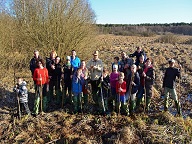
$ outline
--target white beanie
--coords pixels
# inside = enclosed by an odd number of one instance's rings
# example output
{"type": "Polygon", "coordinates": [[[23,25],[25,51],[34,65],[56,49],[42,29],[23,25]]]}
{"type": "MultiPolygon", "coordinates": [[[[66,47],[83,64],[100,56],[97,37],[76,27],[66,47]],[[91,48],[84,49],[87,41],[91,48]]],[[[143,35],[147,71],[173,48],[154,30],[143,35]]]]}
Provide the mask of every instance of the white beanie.
{"type": "Polygon", "coordinates": [[[69,60],[70,60],[70,56],[67,56],[66,59],[69,60]]]}
{"type": "Polygon", "coordinates": [[[113,67],[113,69],[117,69],[118,71],[118,65],[114,64],[113,67]]]}

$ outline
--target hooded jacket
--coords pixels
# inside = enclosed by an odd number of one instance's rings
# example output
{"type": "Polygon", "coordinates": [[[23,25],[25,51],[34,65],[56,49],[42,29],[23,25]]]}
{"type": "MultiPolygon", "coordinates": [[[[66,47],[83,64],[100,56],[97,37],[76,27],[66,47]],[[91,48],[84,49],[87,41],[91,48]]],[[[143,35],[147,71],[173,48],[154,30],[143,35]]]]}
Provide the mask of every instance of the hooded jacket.
{"type": "Polygon", "coordinates": [[[18,94],[20,103],[24,103],[28,102],[28,91],[26,85],[28,84],[24,81],[19,85],[16,86],[18,87],[14,87],[13,90],[15,92],[18,94]]]}

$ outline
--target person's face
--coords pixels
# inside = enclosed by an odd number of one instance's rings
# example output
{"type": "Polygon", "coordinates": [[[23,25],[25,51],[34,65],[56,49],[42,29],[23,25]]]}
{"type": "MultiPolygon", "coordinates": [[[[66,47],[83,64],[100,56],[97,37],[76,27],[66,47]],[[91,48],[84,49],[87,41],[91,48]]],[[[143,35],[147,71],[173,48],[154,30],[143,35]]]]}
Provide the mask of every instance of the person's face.
{"type": "Polygon", "coordinates": [[[34,53],[34,57],[37,58],[39,57],[39,52],[37,51],[35,52],[34,53]]]}
{"type": "Polygon", "coordinates": [[[124,78],[124,76],[122,74],[120,77],[119,75],[119,80],[123,80],[124,78]]]}
{"type": "Polygon", "coordinates": [[[144,57],[143,56],[139,58],[140,62],[143,63],[144,61],[144,57]]]}
{"type": "Polygon", "coordinates": [[[81,67],[85,67],[85,61],[82,61],[81,63],[81,67]]]}
{"type": "Polygon", "coordinates": [[[72,56],[75,57],[76,56],[76,52],[74,51],[72,51],[72,56]]]}
{"type": "Polygon", "coordinates": [[[124,59],[126,57],[126,53],[124,52],[122,52],[121,55],[124,59]]]}
{"type": "Polygon", "coordinates": [[[60,61],[60,58],[58,56],[55,60],[55,62],[57,65],[60,61]]]}
{"type": "Polygon", "coordinates": [[[117,59],[114,59],[114,62],[117,63],[118,62],[117,59]]]}
{"type": "Polygon", "coordinates": [[[38,63],[38,67],[42,67],[43,66],[40,60],[38,63]]]}
{"type": "Polygon", "coordinates": [[[94,60],[98,59],[98,55],[93,55],[94,60]]]}
{"type": "Polygon", "coordinates": [[[151,65],[151,61],[149,60],[147,60],[146,63],[147,66],[150,66],[151,65]]]}
{"type": "Polygon", "coordinates": [[[132,66],[131,69],[131,70],[134,74],[136,71],[136,66],[132,66]]]}
{"type": "Polygon", "coordinates": [[[51,58],[54,59],[55,59],[56,55],[53,51],[51,54],[51,58]]]}
{"type": "Polygon", "coordinates": [[[141,52],[141,48],[139,48],[138,47],[137,52],[141,52]]]}
{"type": "Polygon", "coordinates": [[[81,75],[82,74],[82,70],[78,70],[77,73],[77,75],[81,75]]]}
{"type": "Polygon", "coordinates": [[[22,83],[22,79],[20,77],[17,81],[19,85],[22,83]]]}

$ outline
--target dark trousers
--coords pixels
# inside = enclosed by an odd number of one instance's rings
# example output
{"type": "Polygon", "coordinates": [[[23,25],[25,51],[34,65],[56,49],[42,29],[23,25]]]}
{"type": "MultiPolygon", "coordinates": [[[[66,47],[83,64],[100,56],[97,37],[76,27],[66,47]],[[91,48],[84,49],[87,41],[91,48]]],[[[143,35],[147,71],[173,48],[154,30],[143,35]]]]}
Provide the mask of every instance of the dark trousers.
{"type": "Polygon", "coordinates": [[[25,103],[20,103],[20,108],[21,112],[25,112],[24,111],[28,114],[30,114],[31,113],[29,109],[28,102],[23,102],[25,103]]]}
{"type": "Polygon", "coordinates": [[[93,100],[97,106],[99,104],[98,101],[98,97],[97,93],[99,89],[98,86],[100,82],[99,80],[91,80],[90,83],[91,83],[92,95],[93,100]]]}

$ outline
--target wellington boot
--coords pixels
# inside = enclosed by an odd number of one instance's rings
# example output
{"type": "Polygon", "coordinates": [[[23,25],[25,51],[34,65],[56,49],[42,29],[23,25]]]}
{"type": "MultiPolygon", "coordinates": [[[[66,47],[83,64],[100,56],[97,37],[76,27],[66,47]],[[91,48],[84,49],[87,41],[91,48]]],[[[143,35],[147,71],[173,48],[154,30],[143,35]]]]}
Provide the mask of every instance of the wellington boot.
{"type": "Polygon", "coordinates": [[[182,116],[180,115],[182,115],[181,106],[180,108],[180,103],[176,101],[175,102],[175,103],[178,115],[182,116]]]}
{"type": "Polygon", "coordinates": [[[44,96],[43,99],[43,112],[46,112],[47,110],[48,103],[47,98],[47,96],[44,96]]]}
{"type": "Polygon", "coordinates": [[[35,101],[34,102],[34,107],[33,112],[36,116],[39,112],[39,109],[40,97],[36,97],[35,101]]]}

